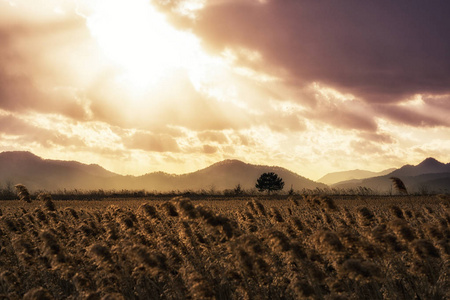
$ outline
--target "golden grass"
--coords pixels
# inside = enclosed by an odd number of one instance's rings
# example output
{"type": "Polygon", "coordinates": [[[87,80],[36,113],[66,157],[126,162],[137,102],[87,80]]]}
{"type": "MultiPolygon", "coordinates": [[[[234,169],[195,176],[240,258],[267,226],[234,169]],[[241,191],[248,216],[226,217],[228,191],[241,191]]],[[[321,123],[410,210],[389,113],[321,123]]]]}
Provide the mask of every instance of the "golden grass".
{"type": "Polygon", "coordinates": [[[450,202],[447,196],[431,197],[362,197],[342,198],[309,196],[278,200],[248,199],[216,201],[192,201],[180,197],[167,201],[140,200],[88,201],[62,201],[47,199],[28,203],[24,201],[0,201],[0,297],[36,299],[58,298],[65,299],[203,299],[450,299],[450,202]]]}

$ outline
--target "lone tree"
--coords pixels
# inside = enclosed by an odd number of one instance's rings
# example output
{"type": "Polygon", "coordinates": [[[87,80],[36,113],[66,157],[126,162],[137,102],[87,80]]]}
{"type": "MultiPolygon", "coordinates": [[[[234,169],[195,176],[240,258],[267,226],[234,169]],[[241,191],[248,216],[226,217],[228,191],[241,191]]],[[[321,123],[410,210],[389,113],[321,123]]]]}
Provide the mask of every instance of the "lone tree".
{"type": "Polygon", "coordinates": [[[275,191],[282,190],[284,186],[284,182],[283,182],[282,178],[278,177],[278,175],[272,172],[268,172],[270,173],[264,173],[258,178],[256,183],[255,186],[260,192],[267,190],[269,196],[271,191],[275,191]]]}

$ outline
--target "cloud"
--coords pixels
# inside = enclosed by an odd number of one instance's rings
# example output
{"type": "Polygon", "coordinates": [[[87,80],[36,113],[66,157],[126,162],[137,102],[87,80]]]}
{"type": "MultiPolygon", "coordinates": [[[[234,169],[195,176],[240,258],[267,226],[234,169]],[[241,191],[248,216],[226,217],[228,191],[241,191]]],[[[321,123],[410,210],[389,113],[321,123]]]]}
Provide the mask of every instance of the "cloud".
{"type": "Polygon", "coordinates": [[[420,95],[421,100],[432,109],[435,111],[437,110],[442,112],[446,114],[450,113],[450,94],[445,94],[441,95],[420,95]]]}
{"type": "Polygon", "coordinates": [[[411,126],[422,127],[434,127],[439,126],[450,127],[450,122],[448,118],[450,111],[450,106],[448,102],[450,96],[446,95],[433,96],[427,95],[415,95],[415,96],[402,102],[395,104],[376,105],[375,108],[378,114],[388,119],[411,126]]]}
{"type": "Polygon", "coordinates": [[[44,113],[58,113],[79,120],[84,120],[89,118],[89,109],[87,104],[84,99],[80,98],[75,89],[65,88],[56,88],[45,90],[39,89],[28,76],[22,75],[8,75],[0,69],[0,108],[6,110],[13,112],[23,112],[31,110],[44,113]]]}
{"type": "Polygon", "coordinates": [[[292,105],[292,110],[296,110],[298,115],[305,120],[330,125],[334,127],[349,130],[356,130],[366,132],[376,132],[378,127],[375,117],[373,108],[365,102],[349,94],[343,94],[336,90],[316,83],[314,83],[300,90],[299,97],[292,105]]]}
{"type": "Polygon", "coordinates": [[[450,21],[446,13],[450,8],[450,3],[443,0],[431,3],[416,1],[377,1],[369,3],[355,0],[342,2],[330,1],[268,1],[264,3],[257,1],[242,1],[209,1],[203,10],[198,11],[198,17],[191,25],[195,33],[202,37],[204,42],[213,52],[218,53],[227,48],[244,48],[256,50],[262,55],[266,69],[285,69],[290,77],[285,79],[294,85],[300,86],[318,82],[352,94],[369,102],[381,103],[401,101],[405,97],[419,93],[441,94],[450,92],[450,56],[450,40],[445,37],[450,30],[450,21]]]}
{"type": "Polygon", "coordinates": [[[226,144],[230,141],[229,140],[225,134],[223,132],[219,131],[206,131],[197,133],[197,134],[198,139],[202,142],[215,142],[221,144],[226,144]]]}
{"type": "Polygon", "coordinates": [[[352,100],[343,103],[319,103],[316,107],[305,112],[304,114],[309,120],[313,120],[325,123],[333,126],[337,128],[347,129],[350,130],[355,129],[363,131],[371,131],[373,132],[377,130],[377,125],[372,114],[370,114],[370,108],[366,107],[366,112],[360,108],[366,106],[359,101],[352,101],[352,100]]]}
{"type": "Polygon", "coordinates": [[[126,148],[137,149],[154,152],[180,152],[180,149],[175,139],[170,136],[166,134],[156,134],[149,132],[137,132],[131,135],[123,137],[122,139],[126,148]]]}
{"type": "MultiPolygon", "coordinates": [[[[444,145],[449,132],[450,94],[450,41],[446,38],[449,26],[446,13],[450,4],[441,0],[432,4],[402,0],[369,2],[353,0],[343,2],[302,0],[296,1],[220,0],[153,0],[177,28],[196,35],[204,49],[208,51],[198,68],[172,70],[153,85],[136,86],[123,80],[126,68],[107,56],[86,24],[89,11],[77,12],[75,2],[52,0],[44,2],[11,0],[16,6],[10,6],[7,1],[0,2],[0,149],[29,150],[48,158],[72,159],[98,163],[119,173],[139,173],[161,170],[178,173],[192,171],[223,159],[235,158],[258,164],[282,165],[307,176],[317,176],[331,168],[335,170],[362,167],[376,169],[401,165],[409,157],[419,160],[427,151],[445,161],[448,151],[431,151],[444,145]]],[[[151,70],[140,75],[151,76],[151,70]]]]}
{"type": "Polygon", "coordinates": [[[69,147],[71,146],[82,147],[86,147],[86,144],[78,137],[74,136],[70,136],[60,132],[56,129],[51,130],[44,128],[32,125],[23,120],[12,115],[0,115],[0,134],[13,140],[15,144],[29,145],[34,143],[42,146],[46,148],[57,146],[69,147]]]}
{"type": "Polygon", "coordinates": [[[107,76],[89,89],[84,96],[92,102],[90,107],[95,117],[99,120],[119,126],[130,128],[134,127],[151,130],[165,126],[183,127],[198,131],[236,129],[248,127],[252,118],[250,113],[245,109],[227,101],[221,101],[197,91],[186,73],[181,72],[172,75],[155,87],[136,95],[126,87],[118,85],[111,77],[107,76]]]}
{"type": "Polygon", "coordinates": [[[0,79],[0,108],[14,112],[32,111],[46,113],[61,114],[79,120],[87,120],[90,116],[89,103],[80,96],[85,84],[90,81],[96,72],[95,52],[87,46],[89,42],[89,35],[84,26],[83,20],[74,13],[62,16],[56,14],[45,5],[35,12],[29,10],[31,3],[23,4],[17,4],[17,7],[9,6],[2,3],[0,6],[3,18],[0,24],[0,79]]]}
{"type": "Polygon", "coordinates": [[[217,152],[218,151],[217,147],[209,145],[203,145],[203,152],[206,154],[212,154],[217,152]]]}
{"type": "Polygon", "coordinates": [[[358,136],[362,138],[363,140],[377,143],[384,144],[391,144],[395,143],[395,139],[390,135],[388,133],[380,132],[372,133],[374,132],[363,132],[358,135],[358,136]]]}
{"type": "Polygon", "coordinates": [[[360,140],[356,141],[352,141],[350,144],[354,152],[359,154],[360,155],[366,155],[370,153],[370,155],[378,154],[382,154],[384,151],[382,147],[379,144],[368,141],[363,140],[360,140]]]}
{"type": "Polygon", "coordinates": [[[439,116],[435,116],[431,115],[425,111],[420,111],[416,109],[400,106],[396,106],[391,105],[387,106],[380,106],[379,110],[385,117],[402,124],[419,127],[428,127],[443,126],[450,127],[450,122],[447,120],[439,118],[439,116]]]}

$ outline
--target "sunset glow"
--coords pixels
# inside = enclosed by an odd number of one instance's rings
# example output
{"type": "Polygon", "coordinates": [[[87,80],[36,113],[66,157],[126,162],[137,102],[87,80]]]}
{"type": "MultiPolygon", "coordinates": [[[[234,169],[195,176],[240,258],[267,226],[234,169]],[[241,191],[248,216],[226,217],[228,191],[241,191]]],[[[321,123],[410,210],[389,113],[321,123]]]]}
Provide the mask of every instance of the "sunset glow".
{"type": "Polygon", "coordinates": [[[311,1],[190,0],[174,1],[142,0],[66,0],[60,1],[0,0],[0,151],[26,150],[45,158],[75,160],[85,163],[96,163],[114,172],[137,175],[155,171],[163,171],[177,174],[194,171],[225,159],[238,159],[249,163],[282,166],[314,180],[329,172],[358,168],[375,171],[417,162],[431,156],[443,162],[450,162],[450,80],[449,43],[443,38],[450,28],[445,12],[448,3],[411,6],[408,1],[377,2],[370,6],[357,1],[321,4],[311,1]]]}
{"type": "Polygon", "coordinates": [[[103,0],[101,1],[93,2],[90,13],[86,17],[89,30],[100,46],[105,55],[120,67],[121,76],[117,80],[123,81],[137,88],[144,88],[157,83],[162,77],[167,76],[172,72],[182,69],[190,70],[198,67],[202,62],[202,51],[200,47],[198,38],[186,32],[177,31],[166,22],[164,15],[158,12],[145,0],[124,1],[118,0],[111,1],[103,0]]]}

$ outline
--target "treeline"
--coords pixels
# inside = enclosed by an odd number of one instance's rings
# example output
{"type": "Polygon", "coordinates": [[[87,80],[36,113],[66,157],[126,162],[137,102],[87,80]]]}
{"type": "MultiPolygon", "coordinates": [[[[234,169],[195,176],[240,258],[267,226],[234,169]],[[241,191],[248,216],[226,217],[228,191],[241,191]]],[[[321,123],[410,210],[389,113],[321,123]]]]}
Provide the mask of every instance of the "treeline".
{"type": "MultiPolygon", "coordinates": [[[[256,188],[248,189],[244,189],[238,184],[233,189],[217,190],[213,187],[209,189],[193,190],[175,190],[166,192],[141,190],[106,190],[102,189],[92,190],[66,189],[62,190],[48,191],[43,190],[31,191],[30,195],[32,199],[37,199],[40,194],[49,194],[53,199],[62,200],[91,200],[114,199],[151,198],[171,198],[179,196],[186,196],[192,199],[201,199],[206,197],[219,199],[224,198],[230,198],[267,196],[266,192],[259,192],[256,188]]],[[[384,193],[365,187],[360,187],[356,188],[347,188],[343,189],[331,188],[322,188],[294,190],[293,188],[272,193],[270,197],[275,199],[280,198],[284,198],[287,196],[297,196],[301,195],[310,196],[321,196],[325,195],[336,196],[392,196],[398,194],[393,191],[384,193]]],[[[7,183],[0,186],[0,200],[14,200],[19,198],[13,184],[7,183]]],[[[409,194],[412,195],[433,195],[438,194],[427,191],[426,193],[423,191],[409,194]]]]}
{"type": "MultiPolygon", "coordinates": [[[[67,190],[46,191],[40,190],[30,192],[31,199],[37,199],[40,194],[49,194],[53,199],[62,200],[91,200],[114,199],[151,198],[172,198],[178,196],[185,196],[193,199],[212,198],[216,199],[267,196],[266,193],[259,192],[255,189],[246,190],[241,188],[238,184],[234,189],[228,189],[220,191],[214,189],[193,191],[195,190],[191,190],[163,192],[140,190],[105,190],[101,189],[95,190],[77,190],[79,189],[67,190]]],[[[371,189],[363,187],[355,189],[335,189],[327,188],[323,189],[319,188],[313,189],[292,190],[292,189],[271,194],[270,197],[274,199],[282,199],[288,196],[308,195],[315,196],[327,195],[336,196],[369,196],[384,195],[392,196],[392,193],[379,193],[371,189]]],[[[9,185],[4,187],[0,187],[0,200],[14,200],[19,198],[14,186],[9,185]]]]}
{"type": "MultiPolygon", "coordinates": [[[[37,199],[40,194],[49,194],[53,199],[64,200],[98,200],[105,199],[134,198],[172,198],[178,196],[187,196],[191,198],[203,198],[207,197],[212,198],[249,197],[254,197],[264,195],[268,195],[264,192],[260,192],[255,189],[244,189],[238,184],[234,189],[228,189],[220,191],[213,188],[197,190],[175,190],[167,192],[140,190],[107,190],[101,189],[93,190],[63,189],[65,190],[46,191],[44,190],[30,191],[30,195],[32,199],[37,199]]],[[[378,194],[369,189],[362,187],[358,189],[309,189],[280,191],[270,194],[271,198],[300,195],[374,195],[378,194]]],[[[4,186],[0,186],[0,200],[10,200],[19,199],[16,190],[11,183],[4,186]]]]}

